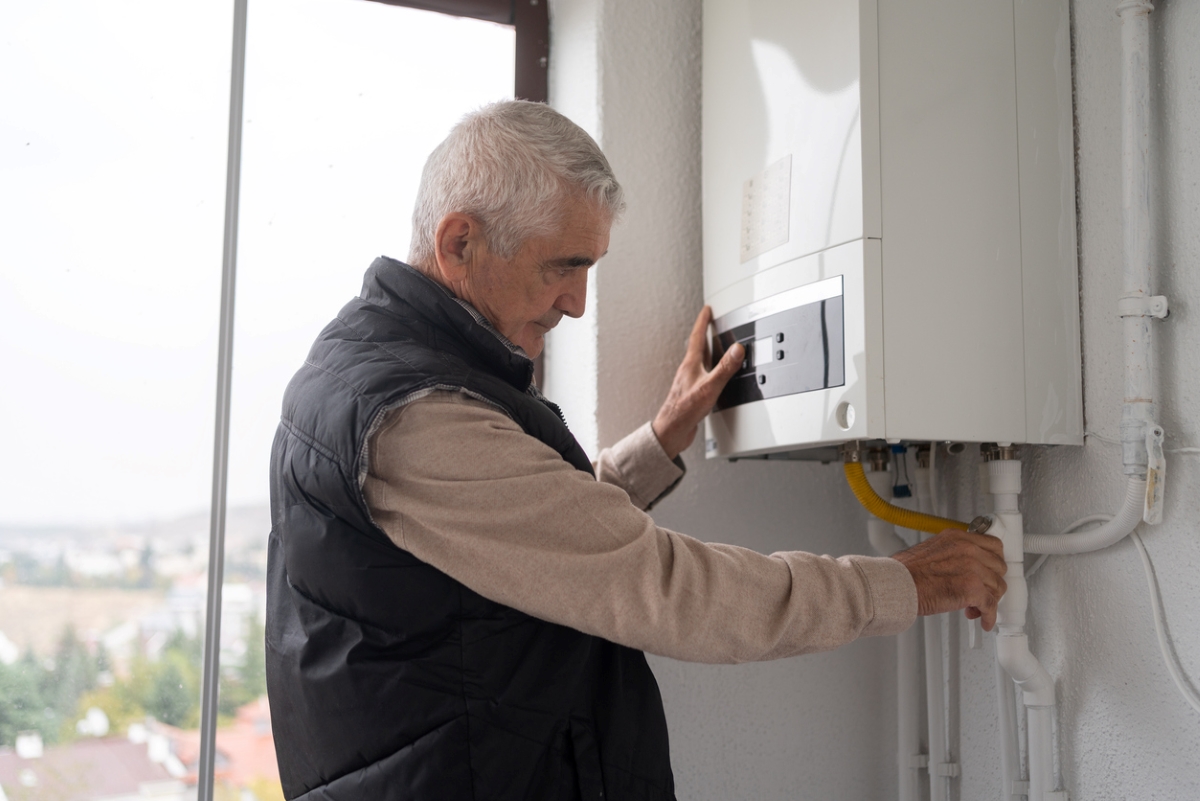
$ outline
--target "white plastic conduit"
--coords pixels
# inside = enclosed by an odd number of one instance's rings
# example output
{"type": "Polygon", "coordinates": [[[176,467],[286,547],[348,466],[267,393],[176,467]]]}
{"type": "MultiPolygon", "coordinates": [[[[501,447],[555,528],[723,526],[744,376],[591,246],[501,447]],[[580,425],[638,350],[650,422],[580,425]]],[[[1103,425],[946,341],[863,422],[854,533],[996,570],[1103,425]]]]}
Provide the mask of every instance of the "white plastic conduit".
{"type": "Polygon", "coordinates": [[[1132,477],[1128,482],[1126,495],[1121,508],[1113,518],[1099,527],[1080,532],[1052,535],[1025,534],[1024,539],[1024,550],[1029,553],[1057,555],[1085,553],[1109,547],[1124,538],[1142,522],[1146,495],[1146,480],[1132,477]]]}

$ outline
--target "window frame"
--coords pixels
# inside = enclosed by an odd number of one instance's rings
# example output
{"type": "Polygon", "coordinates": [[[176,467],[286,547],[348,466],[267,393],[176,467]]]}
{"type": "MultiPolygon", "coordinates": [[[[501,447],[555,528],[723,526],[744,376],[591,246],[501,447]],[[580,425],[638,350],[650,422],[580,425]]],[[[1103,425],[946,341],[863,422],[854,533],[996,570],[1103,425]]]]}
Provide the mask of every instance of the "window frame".
{"type": "MultiPolygon", "coordinates": [[[[215,741],[219,687],[219,649],[225,550],[234,320],[239,219],[248,0],[234,0],[223,252],[218,351],[212,493],[201,694],[201,722],[197,801],[212,801],[215,787],[215,741]]],[[[515,29],[515,98],[538,102],[548,101],[549,33],[548,0],[369,0],[375,2],[512,25],[515,29]]]]}
{"type": "Polygon", "coordinates": [[[548,102],[548,77],[550,50],[549,0],[369,0],[385,4],[438,12],[453,16],[473,18],[513,26],[515,30],[515,98],[538,102],[548,102]]]}

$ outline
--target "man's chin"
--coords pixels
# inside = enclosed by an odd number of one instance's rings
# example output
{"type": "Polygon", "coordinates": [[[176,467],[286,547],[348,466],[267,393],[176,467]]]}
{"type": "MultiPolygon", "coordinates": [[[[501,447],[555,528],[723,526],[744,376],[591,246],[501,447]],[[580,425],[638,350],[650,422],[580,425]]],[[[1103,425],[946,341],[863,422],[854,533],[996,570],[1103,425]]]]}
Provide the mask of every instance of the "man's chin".
{"type": "Polygon", "coordinates": [[[538,357],[544,349],[544,335],[538,335],[529,342],[521,346],[528,357],[532,359],[538,357]]]}

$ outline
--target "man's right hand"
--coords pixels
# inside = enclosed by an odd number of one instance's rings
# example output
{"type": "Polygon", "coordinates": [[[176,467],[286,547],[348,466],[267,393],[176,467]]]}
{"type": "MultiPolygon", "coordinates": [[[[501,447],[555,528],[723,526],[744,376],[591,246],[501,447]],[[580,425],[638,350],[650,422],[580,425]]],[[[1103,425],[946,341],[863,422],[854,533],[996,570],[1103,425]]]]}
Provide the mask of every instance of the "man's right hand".
{"type": "Polygon", "coordinates": [[[718,363],[709,370],[710,352],[707,330],[712,321],[712,307],[705,306],[698,315],[688,340],[685,356],[677,371],[667,397],[652,423],[653,430],[666,455],[672,460],[692,443],[699,424],[709,414],[726,384],[739,369],[745,354],[744,346],[734,343],[718,363]]]}
{"type": "Polygon", "coordinates": [[[990,631],[995,625],[997,604],[1008,587],[1003,577],[1007,569],[1001,541],[993,536],[947,528],[942,533],[892,556],[908,568],[915,582],[918,596],[918,615],[929,615],[964,609],[968,619],[982,618],[983,629],[990,631]]]}

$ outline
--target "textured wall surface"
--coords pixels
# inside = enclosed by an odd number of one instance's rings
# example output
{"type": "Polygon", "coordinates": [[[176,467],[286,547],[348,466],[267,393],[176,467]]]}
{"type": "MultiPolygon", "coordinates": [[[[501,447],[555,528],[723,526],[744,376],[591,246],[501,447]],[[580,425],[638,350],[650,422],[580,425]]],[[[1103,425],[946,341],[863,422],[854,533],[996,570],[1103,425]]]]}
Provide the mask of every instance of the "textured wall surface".
{"type": "MultiPolygon", "coordinates": [[[[554,28],[552,34],[554,44],[553,65],[550,75],[550,92],[553,105],[603,144],[603,137],[600,130],[598,36],[599,10],[594,2],[570,2],[552,5],[554,28]]],[[[578,441],[591,455],[597,453],[597,395],[599,374],[597,370],[597,329],[596,304],[590,301],[581,320],[565,319],[547,340],[544,355],[545,392],[559,403],[578,441]]],[[[595,299],[597,269],[589,275],[588,295],[595,299]]]]}
{"type": "MultiPolygon", "coordinates": [[[[566,320],[548,347],[548,388],[572,416],[582,415],[602,447],[651,416],[664,394],[702,295],[699,154],[700,11],[695,0],[554,0],[552,10],[552,101],[596,135],[629,192],[629,215],[613,234],[610,253],[594,271],[591,328],[566,320]]],[[[893,644],[871,639],[832,653],[756,665],[712,667],[652,659],[666,702],[681,799],[774,798],[884,799],[894,797],[895,707],[893,644]]],[[[1177,695],[1157,650],[1146,584],[1135,549],[1127,541],[1101,554],[1052,558],[1031,583],[1032,646],[1059,682],[1062,773],[1074,799],[1200,799],[1200,717],[1177,695]]],[[[1038,449],[1026,454],[1024,508],[1030,530],[1052,532],[1083,514],[1115,510],[1123,491],[1118,437],[1122,368],[1116,301],[1121,289],[1119,31],[1114,2],[1074,1],[1073,8],[1080,215],[1080,257],[1088,444],[1083,448],[1038,449]]],[[[1200,295],[1200,47],[1200,2],[1166,0],[1152,16],[1157,291],[1171,296],[1172,316],[1160,327],[1160,414],[1171,448],[1200,446],[1200,323],[1194,317],[1200,295]]],[[[658,523],[705,539],[731,542],[765,551],[799,549],[838,554],[868,551],[863,517],[833,466],[786,463],[706,463],[696,445],[685,455],[691,471],[677,492],[654,511],[658,523]]],[[[1142,532],[1156,565],[1179,656],[1191,675],[1200,678],[1200,630],[1192,616],[1200,579],[1200,455],[1170,455],[1165,524],[1142,532]]],[[[991,637],[971,651],[961,640],[961,799],[999,797],[991,637]]],[[[970,452],[947,460],[943,491],[952,509],[965,516],[977,510],[975,457],[970,452]]],[[[946,327],[971,324],[966,313],[946,327]]]]}

